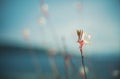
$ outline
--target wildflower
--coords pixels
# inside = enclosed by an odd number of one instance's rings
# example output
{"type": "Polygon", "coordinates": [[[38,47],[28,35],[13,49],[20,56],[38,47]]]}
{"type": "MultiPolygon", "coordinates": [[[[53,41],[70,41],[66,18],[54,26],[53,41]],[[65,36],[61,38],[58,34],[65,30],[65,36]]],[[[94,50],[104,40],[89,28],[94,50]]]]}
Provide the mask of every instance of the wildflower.
{"type": "Polygon", "coordinates": [[[48,5],[44,3],[45,4],[42,4],[41,8],[41,12],[42,12],[44,16],[48,18],[49,16],[48,9],[48,5]]]}
{"type": "Polygon", "coordinates": [[[42,12],[48,12],[48,5],[44,3],[45,4],[42,4],[41,8],[42,12]]]}
{"type": "Polygon", "coordinates": [[[30,35],[30,33],[29,29],[23,29],[23,38],[26,40],[28,40],[30,35]]]}
{"type": "Polygon", "coordinates": [[[80,49],[82,49],[82,48],[85,43],[83,39],[82,40],[83,34],[83,30],[77,30],[78,40],[77,42],[80,44],[80,49]]]}
{"type": "Polygon", "coordinates": [[[75,7],[77,11],[81,11],[83,6],[82,7],[82,3],[78,2],[76,4],[75,2],[75,7]]]}
{"type": "Polygon", "coordinates": [[[83,32],[83,30],[77,30],[78,40],[77,42],[81,45],[80,46],[81,57],[82,61],[81,59],[82,64],[82,68],[83,67],[80,73],[81,73],[82,77],[83,75],[85,79],[87,79],[86,70],[84,62],[84,58],[82,48],[84,44],[88,43],[87,40],[91,38],[91,36],[86,34],[86,33],[83,32]]]}
{"type": "Polygon", "coordinates": [[[42,26],[46,24],[46,19],[44,17],[40,17],[39,22],[40,26],[41,24],[42,26]]]}
{"type": "Polygon", "coordinates": [[[80,49],[82,49],[83,45],[89,43],[88,41],[91,37],[91,36],[86,34],[86,33],[83,32],[83,30],[77,30],[78,40],[77,42],[80,44],[80,49]]]}

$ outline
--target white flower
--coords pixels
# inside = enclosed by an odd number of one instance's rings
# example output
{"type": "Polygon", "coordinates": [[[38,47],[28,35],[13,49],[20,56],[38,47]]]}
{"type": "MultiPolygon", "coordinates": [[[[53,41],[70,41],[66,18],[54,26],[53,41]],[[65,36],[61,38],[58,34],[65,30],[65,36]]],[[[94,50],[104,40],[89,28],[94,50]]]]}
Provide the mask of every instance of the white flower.
{"type": "Polygon", "coordinates": [[[41,24],[42,26],[46,24],[46,19],[44,17],[40,17],[39,22],[40,26],[41,24]]]}
{"type": "Polygon", "coordinates": [[[28,39],[30,35],[30,33],[29,29],[23,29],[23,35],[24,39],[28,39]]]}
{"type": "Polygon", "coordinates": [[[83,41],[84,39],[85,44],[88,44],[90,39],[91,39],[91,35],[88,34],[84,32],[82,38],[83,41]]]}
{"type": "MultiPolygon", "coordinates": [[[[79,73],[80,71],[80,73],[83,77],[85,74],[84,69],[85,68],[81,67],[79,73]]],[[[85,67],[86,75],[88,73],[88,69],[89,68],[85,67]]]]}
{"type": "Polygon", "coordinates": [[[42,3],[41,10],[43,12],[48,12],[48,6],[45,2],[43,5],[42,3]]]}

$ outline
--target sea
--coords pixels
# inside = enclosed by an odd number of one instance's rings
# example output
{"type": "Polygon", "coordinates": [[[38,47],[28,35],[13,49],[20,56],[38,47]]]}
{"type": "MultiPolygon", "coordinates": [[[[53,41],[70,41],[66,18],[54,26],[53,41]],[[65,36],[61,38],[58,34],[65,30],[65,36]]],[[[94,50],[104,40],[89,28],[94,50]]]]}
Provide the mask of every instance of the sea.
{"type": "MultiPolygon", "coordinates": [[[[67,56],[69,57],[65,59],[65,55],[59,54],[52,55],[48,54],[48,51],[41,49],[36,51],[36,50],[25,49],[21,48],[3,47],[1,47],[0,50],[0,79],[84,79],[84,75],[83,71],[81,71],[83,67],[81,61],[81,56],[79,55],[73,55],[67,56]],[[65,64],[66,63],[68,64],[65,64]]],[[[84,56],[84,61],[86,72],[87,79],[120,79],[120,56],[112,54],[113,55],[99,55],[95,54],[97,55],[84,56]]]]}

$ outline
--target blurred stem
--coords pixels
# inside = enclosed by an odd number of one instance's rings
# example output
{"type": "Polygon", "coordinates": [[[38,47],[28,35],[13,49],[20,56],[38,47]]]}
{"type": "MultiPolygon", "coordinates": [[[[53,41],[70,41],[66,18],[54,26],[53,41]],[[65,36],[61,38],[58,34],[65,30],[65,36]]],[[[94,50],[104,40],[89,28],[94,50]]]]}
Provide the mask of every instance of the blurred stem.
{"type": "Polygon", "coordinates": [[[53,70],[53,75],[55,79],[59,79],[58,68],[57,70],[57,65],[55,61],[55,57],[53,56],[49,56],[49,58],[52,70],[53,70]]]}
{"type": "Polygon", "coordinates": [[[66,60],[68,62],[67,56],[67,52],[66,43],[65,37],[62,37],[63,46],[64,50],[64,56],[63,54],[64,60],[65,71],[66,77],[65,75],[66,79],[69,79],[68,68],[67,63],[66,65],[66,60]]]}
{"type": "Polygon", "coordinates": [[[84,58],[82,49],[80,47],[81,56],[83,69],[85,74],[84,77],[86,79],[87,79],[87,77],[85,69],[84,58]]]}
{"type": "Polygon", "coordinates": [[[65,75],[66,79],[69,79],[68,68],[66,62],[66,56],[64,56],[64,60],[65,70],[66,77],[65,75]]]}

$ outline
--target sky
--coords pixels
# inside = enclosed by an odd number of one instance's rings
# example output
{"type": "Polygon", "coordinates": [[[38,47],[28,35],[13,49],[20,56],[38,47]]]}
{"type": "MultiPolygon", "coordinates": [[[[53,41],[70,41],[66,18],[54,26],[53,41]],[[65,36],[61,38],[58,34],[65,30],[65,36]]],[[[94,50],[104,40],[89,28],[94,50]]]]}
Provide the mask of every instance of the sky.
{"type": "Polygon", "coordinates": [[[2,17],[1,25],[0,30],[0,39],[6,39],[2,41],[9,43],[10,42],[14,43],[18,45],[23,45],[27,44],[23,37],[23,30],[26,29],[29,31],[29,41],[33,46],[40,47],[53,48],[61,50],[63,50],[63,46],[64,44],[62,40],[62,36],[63,38],[64,36],[68,52],[72,51],[79,52],[79,46],[77,43],[77,39],[76,30],[78,29],[82,29],[87,33],[91,35],[90,43],[89,44],[84,46],[84,51],[89,53],[87,54],[102,53],[119,53],[120,51],[120,35],[119,37],[120,31],[120,22],[119,24],[120,18],[120,4],[119,0],[44,0],[48,8],[49,18],[46,17],[41,11],[41,7],[42,5],[40,0],[6,0],[2,2],[1,13],[0,17],[2,17]],[[44,25],[40,25],[39,21],[41,17],[43,17],[45,21],[44,25]],[[79,3],[80,5],[80,9],[76,8],[79,3]]]}

